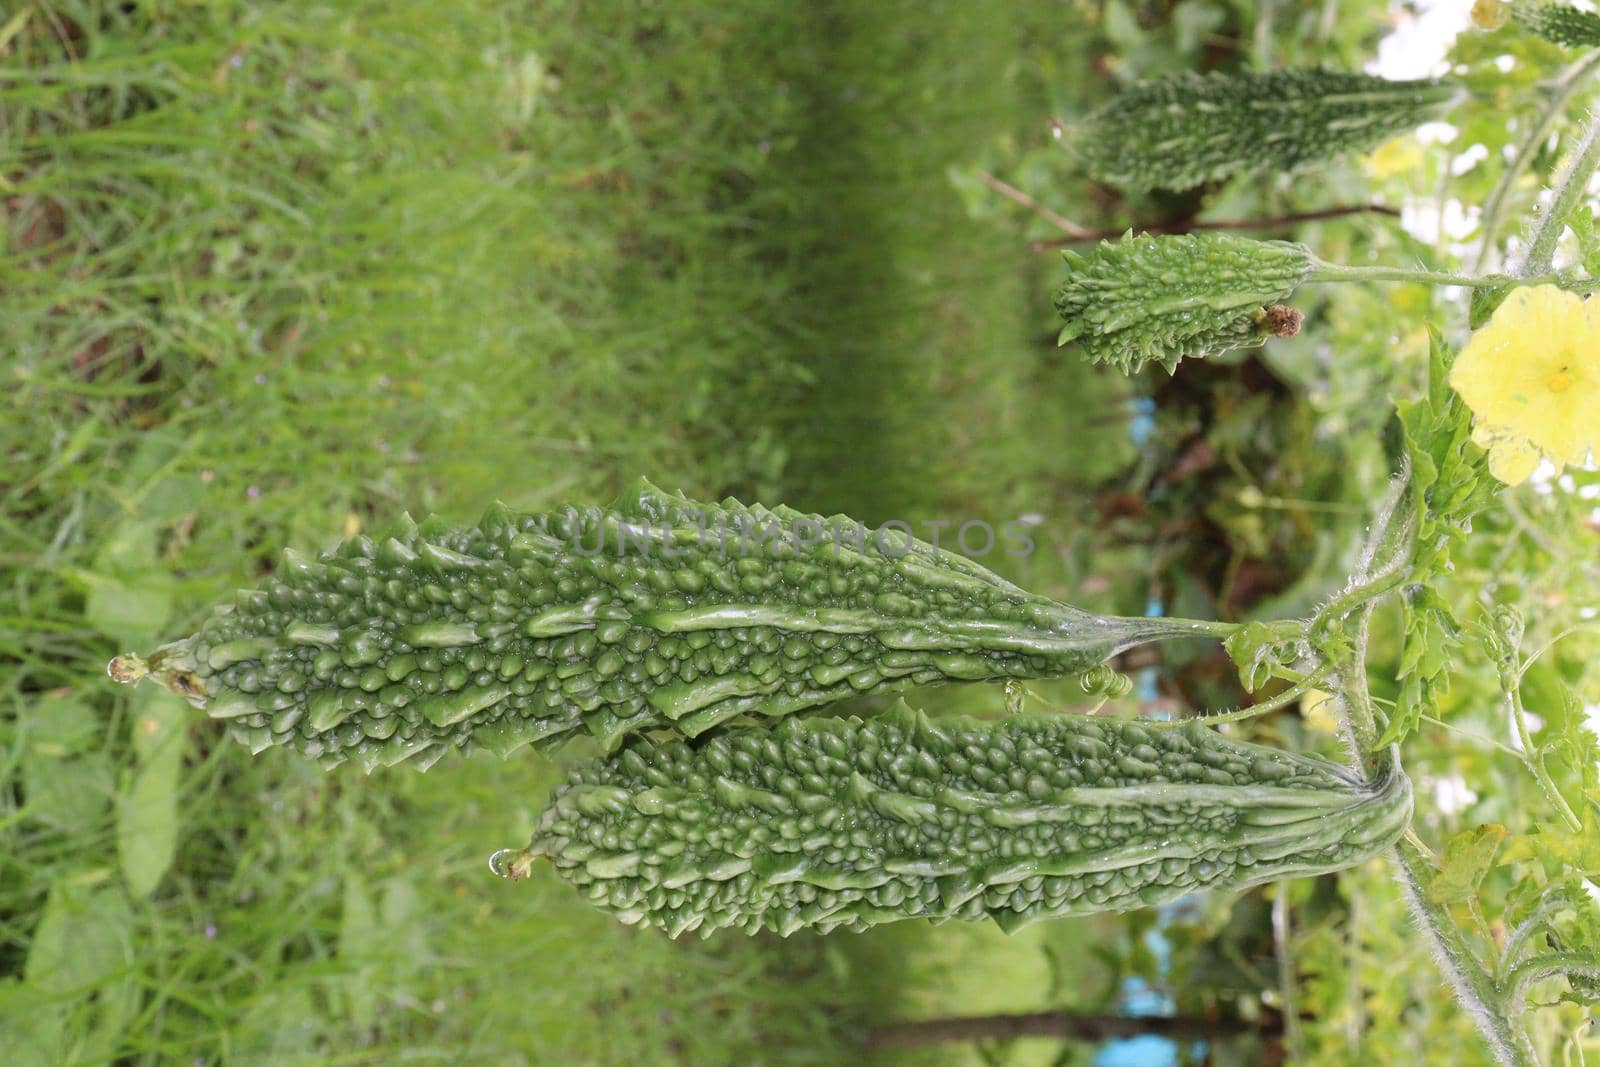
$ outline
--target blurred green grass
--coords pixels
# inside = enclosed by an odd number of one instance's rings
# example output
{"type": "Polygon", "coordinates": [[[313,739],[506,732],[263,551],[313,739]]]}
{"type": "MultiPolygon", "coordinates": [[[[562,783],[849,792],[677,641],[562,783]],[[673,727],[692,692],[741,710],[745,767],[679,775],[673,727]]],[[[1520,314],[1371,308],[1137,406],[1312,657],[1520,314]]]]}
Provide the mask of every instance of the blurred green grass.
{"type": "MultiPolygon", "coordinates": [[[[866,518],[1082,516],[1078,491],[1127,457],[1095,424],[1121,392],[1050,353],[1045,264],[1024,252],[1016,227],[969,219],[945,172],[991,141],[1036,125],[1050,95],[1023,59],[1026,41],[1063,33],[1056,5],[789,4],[396,3],[51,4],[0,17],[0,181],[7,212],[0,257],[7,386],[0,432],[0,1020],[14,1062],[851,1063],[865,1026],[907,1012],[951,1010],[977,991],[1014,1010],[1045,1005],[1038,943],[1073,944],[1079,923],[1009,944],[987,929],[889,929],[858,937],[674,943],[598,916],[550,877],[512,885],[490,878],[484,858],[525,835],[560,766],[535,760],[445,762],[428,774],[325,774],[274,751],[254,758],[154,692],[115,692],[103,672],[110,655],[181,634],[207,604],[264,573],[282,546],[315,550],[409,510],[469,520],[494,498],[525,508],[605,499],[638,474],[700,496],[729,493],[866,518]]],[[[1013,565],[1041,591],[1075,592],[1078,558],[1068,544],[1013,565]]],[[[950,691],[930,699],[946,708],[998,696],[950,691]]]]}

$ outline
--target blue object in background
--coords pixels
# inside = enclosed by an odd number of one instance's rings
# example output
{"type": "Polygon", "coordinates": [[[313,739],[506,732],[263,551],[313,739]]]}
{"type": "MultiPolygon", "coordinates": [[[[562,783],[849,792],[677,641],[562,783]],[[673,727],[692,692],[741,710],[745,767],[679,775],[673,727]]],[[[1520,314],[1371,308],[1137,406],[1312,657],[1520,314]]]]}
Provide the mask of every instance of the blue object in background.
{"type": "MultiPolygon", "coordinates": [[[[1159,668],[1155,666],[1147,666],[1139,670],[1135,678],[1134,696],[1143,705],[1154,705],[1159,699],[1159,668]]],[[[1164,615],[1164,605],[1160,597],[1152,596],[1148,598],[1144,613],[1146,617],[1160,617],[1164,615]]],[[[1160,720],[1170,719],[1170,713],[1163,710],[1156,710],[1150,717],[1160,720]]]]}
{"type": "MultiPolygon", "coordinates": [[[[1177,1067],[1182,1061],[1182,1046],[1173,1039],[1155,1035],[1141,1035],[1136,1037],[1111,1039],[1102,1044],[1092,1060],[1094,1067],[1177,1067]]],[[[1169,992],[1155,987],[1139,977],[1125,978],[1118,996],[1118,1014],[1135,1017],[1168,1017],[1176,1012],[1175,1000],[1169,992]]],[[[1170,967],[1171,946],[1163,931],[1171,921],[1193,911],[1196,905],[1192,898],[1187,897],[1159,908],[1157,924],[1145,933],[1145,945],[1157,962],[1157,971],[1165,976],[1170,967]]],[[[1189,1042],[1190,1062],[1202,1061],[1208,1048],[1204,1041],[1189,1042]]]]}
{"type": "Polygon", "coordinates": [[[1179,1067],[1180,1063],[1178,1045],[1168,1038],[1151,1035],[1142,1035],[1134,1038],[1119,1039],[1108,1042],[1095,1056],[1092,1062],[1097,1067],[1179,1067]]]}
{"type": "Polygon", "coordinates": [[[1143,446],[1153,434],[1155,426],[1154,414],[1155,404],[1151,397],[1139,397],[1131,400],[1128,405],[1132,412],[1129,422],[1128,432],[1131,441],[1138,446],[1143,446]]]}
{"type": "MultiPolygon", "coordinates": [[[[1182,1060],[1182,1047],[1174,1039],[1153,1035],[1141,1035],[1136,1037],[1111,1039],[1102,1044],[1092,1060],[1094,1067],[1178,1067],[1182,1060]]],[[[1119,1014],[1136,1017],[1165,1017],[1175,1014],[1176,1002],[1169,992],[1155,987],[1138,976],[1124,979],[1118,996],[1117,1009],[1119,1014]]],[[[1163,931],[1173,919],[1194,910],[1192,898],[1184,898],[1159,908],[1157,922],[1145,935],[1145,946],[1156,960],[1158,973],[1165,976],[1170,969],[1171,946],[1163,931]]],[[[1158,700],[1159,669],[1152,666],[1141,669],[1136,676],[1135,695],[1142,704],[1158,700]]],[[[1164,616],[1164,604],[1158,596],[1147,599],[1145,615],[1150,618],[1164,616]]],[[[1191,1061],[1203,1060],[1206,1052],[1206,1042],[1190,1042],[1191,1061]]],[[[1158,719],[1170,719],[1170,713],[1158,710],[1152,717],[1158,719]]],[[[1145,397],[1144,401],[1153,412],[1154,404],[1145,397]]]]}

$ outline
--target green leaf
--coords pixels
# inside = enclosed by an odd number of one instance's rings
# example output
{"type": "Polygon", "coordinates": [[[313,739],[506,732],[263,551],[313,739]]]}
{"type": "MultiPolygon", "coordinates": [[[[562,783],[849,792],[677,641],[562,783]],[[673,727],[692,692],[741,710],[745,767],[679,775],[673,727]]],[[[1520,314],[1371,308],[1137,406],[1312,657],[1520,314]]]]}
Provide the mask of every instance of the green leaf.
{"type": "Polygon", "coordinates": [[[1590,878],[1600,875],[1600,828],[1595,827],[1592,820],[1588,820],[1588,826],[1575,834],[1562,827],[1549,827],[1536,834],[1518,836],[1508,844],[1505,857],[1508,862],[1536,859],[1544,864],[1547,870],[1572,872],[1590,878]]]}
{"type": "Polygon", "coordinates": [[[385,934],[379,925],[371,894],[360,874],[352,870],[345,876],[343,905],[339,938],[339,957],[350,970],[346,984],[347,999],[351,1020],[362,1026],[371,1025],[376,1015],[377,997],[371,981],[371,963],[382,954],[385,934]]]}
{"type": "Polygon", "coordinates": [[[234,1026],[235,1062],[253,1067],[285,1067],[292,1064],[326,1063],[326,1057],[313,1055],[325,1016],[313,998],[311,989],[306,985],[285,985],[280,983],[266,988],[249,1002],[249,1006],[234,1026]]]}
{"type": "Polygon", "coordinates": [[[1439,871],[1426,888],[1426,895],[1433,903],[1448,905],[1475,899],[1483,880],[1493,865],[1496,854],[1510,833],[1504,826],[1497,824],[1485,824],[1457,833],[1447,843],[1439,871]]]}
{"type": "Polygon", "coordinates": [[[1562,775],[1576,778],[1580,789],[1587,792],[1600,786],[1600,742],[1575,691],[1561,679],[1548,659],[1537,663],[1524,675],[1523,694],[1537,702],[1530,701],[1531,707],[1545,722],[1540,732],[1535,757],[1547,761],[1560,761],[1562,775]]]}
{"type": "Polygon", "coordinates": [[[137,691],[134,703],[133,745],[137,763],[118,798],[117,827],[118,852],[124,879],[134,897],[146,897],[157,887],[174,859],[178,834],[177,791],[183,756],[187,710],[181,702],[152,686],[137,691]]]}
{"type": "Polygon", "coordinates": [[[67,758],[55,758],[30,749],[24,752],[21,761],[21,772],[27,816],[71,835],[91,834],[102,824],[114,790],[113,774],[107,756],[98,752],[67,758]]]}
{"type": "Polygon", "coordinates": [[[118,800],[117,817],[117,847],[123,875],[131,894],[137,897],[148,896],[159,884],[174,859],[178,832],[176,785],[180,760],[174,755],[158,757],[136,770],[118,800]]]}
{"type": "Polygon", "coordinates": [[[1428,582],[1449,570],[1452,547],[1464,538],[1473,518],[1493,500],[1494,480],[1488,476],[1484,452],[1471,442],[1471,414],[1449,386],[1449,370],[1454,357],[1439,331],[1431,326],[1427,388],[1421,397],[1396,404],[1411,469],[1410,498],[1417,524],[1412,565],[1413,588],[1403,601],[1403,641],[1398,676],[1401,683],[1396,706],[1379,744],[1399,743],[1417,730],[1423,714],[1435,708],[1449,686],[1451,665],[1460,659],[1464,632],[1450,605],[1428,582]]]}
{"type": "Polygon", "coordinates": [[[115,889],[87,890],[63,881],[52,888],[34,935],[24,969],[25,984],[67,1006],[62,1023],[60,1062],[89,1062],[106,1059],[136,1007],[137,991],[129,971],[134,962],[131,912],[124,896],[115,889]]]}
{"type": "MultiPolygon", "coordinates": [[[[1518,925],[1532,917],[1536,909],[1546,909],[1540,931],[1535,934],[1532,944],[1547,947],[1556,952],[1572,952],[1600,958],[1600,906],[1588,891],[1588,883],[1576,876],[1567,875],[1551,881],[1530,877],[1520,879],[1507,896],[1504,920],[1508,926],[1518,925]]],[[[1589,1008],[1600,1001],[1600,983],[1577,976],[1569,976],[1570,989],[1561,993],[1561,999],[1589,1008]]],[[[1508,848],[1508,857],[1515,850],[1508,848]]]]}
{"type": "Polygon", "coordinates": [[[1171,22],[1175,32],[1175,43],[1180,52],[1189,54],[1198,53],[1206,40],[1227,22],[1227,14],[1223,9],[1205,0],[1185,0],[1172,11],[1171,22]]]}
{"type": "Polygon", "coordinates": [[[50,695],[33,700],[18,698],[19,725],[29,748],[53,757],[69,756],[91,749],[100,738],[102,726],[89,704],[73,695],[50,695]]]}
{"type": "Polygon", "coordinates": [[[107,756],[95,747],[102,729],[90,705],[72,696],[49,696],[34,700],[22,698],[17,701],[19,733],[22,743],[19,769],[26,816],[69,834],[87,836],[96,831],[103,819],[113,791],[113,776],[107,756]]]}
{"type": "MultiPolygon", "coordinates": [[[[1560,886],[1554,885],[1536,877],[1525,877],[1516,880],[1506,895],[1503,914],[1503,918],[1507,925],[1519,924],[1530,916],[1543,904],[1550,893],[1560,891],[1560,886]]],[[[1517,849],[1517,840],[1513,838],[1502,861],[1507,864],[1515,862],[1514,855],[1517,849]]]]}
{"type": "Polygon", "coordinates": [[[1478,330],[1488,322],[1513,289],[1509,284],[1499,286],[1485,286],[1474,288],[1470,297],[1468,325],[1471,330],[1478,330]]]}
{"type": "Polygon", "coordinates": [[[1106,0],[1103,11],[1103,26],[1106,37],[1119,51],[1128,52],[1138,47],[1145,35],[1131,7],[1122,0],[1106,0]]]}
{"type": "Polygon", "coordinates": [[[426,924],[421,919],[424,906],[417,890],[411,882],[401,878],[392,878],[385,883],[381,897],[380,914],[385,946],[393,954],[398,954],[398,959],[389,966],[400,973],[413,973],[433,956],[427,941],[426,924]]]}
{"type": "Polygon", "coordinates": [[[1600,216],[1592,209],[1581,208],[1573,212],[1568,221],[1568,225],[1576,235],[1579,253],[1579,261],[1585,273],[1591,277],[1600,275],[1600,216]]]}
{"type": "Polygon", "coordinates": [[[0,979],[0,1032],[6,1036],[5,1056],[9,1067],[55,1067],[63,1062],[62,1051],[66,1014],[62,1006],[40,991],[14,977],[0,979]]]}
{"type": "Polygon", "coordinates": [[[1419,729],[1421,722],[1421,709],[1427,705],[1420,678],[1413,677],[1404,680],[1394,713],[1390,715],[1386,726],[1378,740],[1376,747],[1381,748],[1401,742],[1419,729]]]}
{"type": "Polygon", "coordinates": [[[1297,621],[1279,621],[1271,622],[1251,621],[1239,627],[1224,640],[1224,647],[1238,669],[1241,682],[1245,689],[1253,692],[1300,656],[1300,644],[1304,637],[1304,626],[1297,621]]]}
{"type": "Polygon", "coordinates": [[[123,524],[101,549],[93,572],[79,574],[88,587],[85,616],[92,626],[130,648],[152,645],[171,613],[174,601],[173,583],[169,574],[160,566],[157,555],[157,524],[149,521],[130,521],[123,524]]]}
{"type": "Polygon", "coordinates": [[[142,491],[138,511],[141,518],[158,523],[168,523],[199,511],[204,501],[204,488],[197,478],[166,475],[155,479],[142,491]]]}
{"type": "Polygon", "coordinates": [[[164,753],[169,753],[181,756],[186,738],[186,728],[192,717],[192,713],[186,704],[167,691],[146,685],[133,691],[131,705],[133,723],[132,744],[135,760],[141,764],[164,753]]]}

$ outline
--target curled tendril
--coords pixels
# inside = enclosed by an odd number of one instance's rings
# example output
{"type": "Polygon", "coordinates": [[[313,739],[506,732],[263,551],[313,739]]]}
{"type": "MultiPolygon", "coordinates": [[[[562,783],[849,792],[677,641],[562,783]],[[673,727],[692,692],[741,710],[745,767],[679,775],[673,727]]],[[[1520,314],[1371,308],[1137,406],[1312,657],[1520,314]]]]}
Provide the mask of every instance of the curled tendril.
{"type": "Polygon", "coordinates": [[[1105,665],[1100,665],[1085,672],[1079,676],[1079,683],[1086,694],[1112,699],[1128,695],[1133,690],[1133,680],[1128,676],[1120,673],[1105,665]]]}

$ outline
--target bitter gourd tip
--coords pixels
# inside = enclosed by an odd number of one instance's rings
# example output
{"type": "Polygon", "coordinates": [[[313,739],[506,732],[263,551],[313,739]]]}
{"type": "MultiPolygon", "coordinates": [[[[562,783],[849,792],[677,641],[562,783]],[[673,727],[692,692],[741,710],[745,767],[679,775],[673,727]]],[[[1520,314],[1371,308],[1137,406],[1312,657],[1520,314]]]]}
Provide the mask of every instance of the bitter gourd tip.
{"type": "Polygon", "coordinates": [[[537,850],[531,848],[512,848],[500,849],[490,856],[488,862],[491,872],[497,876],[512,881],[517,881],[527,876],[536,862],[543,854],[537,850]]]}
{"type": "Polygon", "coordinates": [[[206,708],[208,694],[203,680],[197,673],[195,660],[188,653],[186,640],[163,646],[147,657],[129,652],[120,654],[107,664],[107,674],[119,684],[135,685],[148,678],[165,687],[197,708],[206,708]]]}
{"type": "Polygon", "coordinates": [[[635,479],[618,494],[610,508],[624,516],[646,519],[656,523],[665,519],[674,505],[681,506],[694,504],[683,494],[670,494],[642,476],[635,479]]]}
{"type": "Polygon", "coordinates": [[[107,673],[112,679],[120,684],[135,685],[149,673],[149,667],[141,657],[133,653],[124,653],[110,660],[107,666],[107,673]]]}

